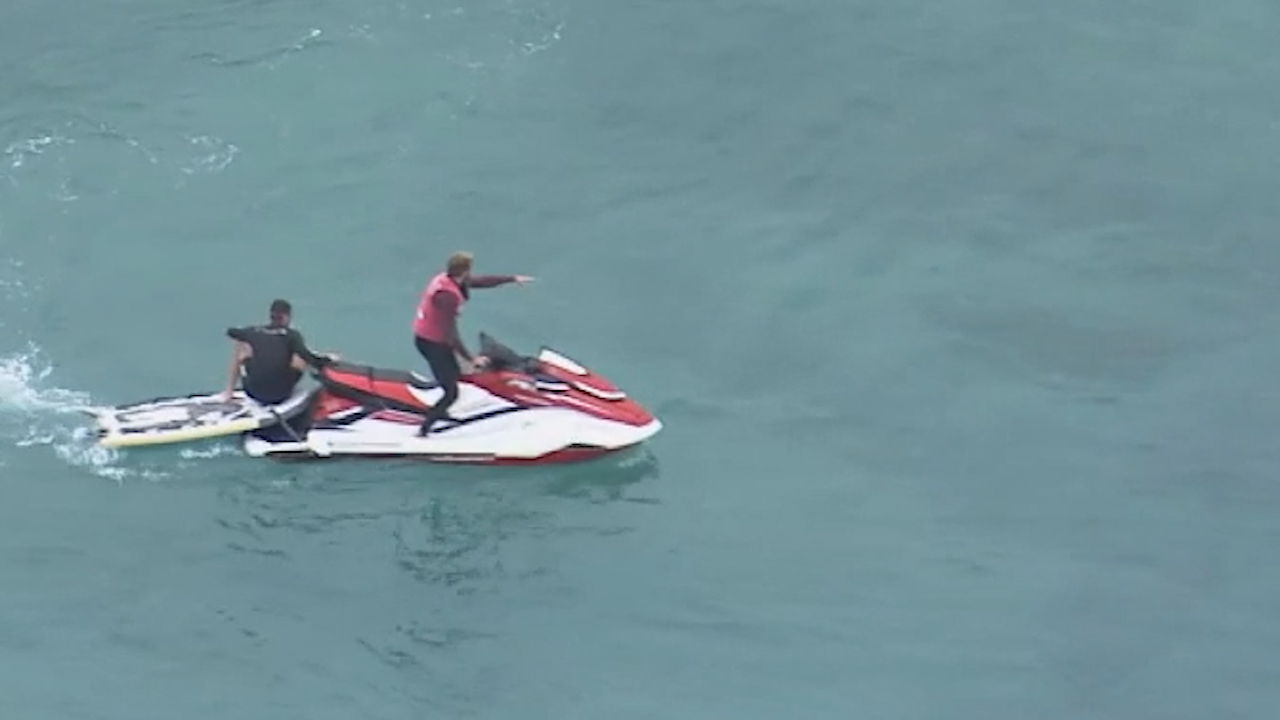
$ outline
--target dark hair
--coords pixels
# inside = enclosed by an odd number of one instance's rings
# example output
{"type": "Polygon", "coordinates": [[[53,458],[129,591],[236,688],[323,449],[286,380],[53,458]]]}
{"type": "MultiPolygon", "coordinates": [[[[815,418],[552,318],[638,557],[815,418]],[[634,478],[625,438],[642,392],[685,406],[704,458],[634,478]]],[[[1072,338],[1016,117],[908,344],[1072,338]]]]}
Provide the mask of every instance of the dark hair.
{"type": "Polygon", "coordinates": [[[269,312],[272,321],[277,324],[283,323],[284,319],[291,315],[291,305],[287,300],[281,299],[276,299],[271,304],[269,312]]]}

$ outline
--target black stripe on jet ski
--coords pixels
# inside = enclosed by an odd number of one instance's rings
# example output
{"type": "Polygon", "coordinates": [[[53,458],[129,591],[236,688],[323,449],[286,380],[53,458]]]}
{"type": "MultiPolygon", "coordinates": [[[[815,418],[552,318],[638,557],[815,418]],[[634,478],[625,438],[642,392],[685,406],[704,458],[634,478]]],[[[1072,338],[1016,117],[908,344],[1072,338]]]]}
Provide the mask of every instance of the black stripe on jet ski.
{"type": "MultiPolygon", "coordinates": [[[[518,406],[500,408],[476,415],[463,418],[448,418],[442,419],[434,432],[443,432],[479,421],[486,420],[503,415],[532,409],[518,406]]],[[[362,407],[360,411],[356,412],[349,410],[341,417],[337,419],[328,419],[313,425],[312,429],[325,430],[337,430],[344,429],[355,423],[367,419],[385,409],[379,408],[362,407]]],[[[411,414],[424,415],[420,412],[413,412],[411,414]]]]}
{"type": "Polygon", "coordinates": [[[463,418],[447,418],[444,422],[447,424],[432,432],[444,432],[476,422],[508,414],[536,409],[527,407],[515,406],[496,409],[476,415],[463,418]]]}
{"type": "Polygon", "coordinates": [[[385,397],[338,383],[326,382],[325,389],[335,396],[358,403],[362,406],[372,406],[379,410],[394,410],[422,416],[424,409],[420,407],[385,397]]]}

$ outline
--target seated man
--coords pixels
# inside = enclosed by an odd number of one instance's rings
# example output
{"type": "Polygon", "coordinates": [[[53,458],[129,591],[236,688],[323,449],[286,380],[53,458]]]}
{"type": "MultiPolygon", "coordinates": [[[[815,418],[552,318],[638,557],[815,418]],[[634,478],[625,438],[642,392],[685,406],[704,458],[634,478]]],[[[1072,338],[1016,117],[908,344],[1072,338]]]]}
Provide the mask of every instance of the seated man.
{"type": "Polygon", "coordinates": [[[335,354],[314,354],[306,345],[301,333],[290,327],[291,304],[279,298],[270,305],[270,324],[263,326],[255,326],[227,329],[227,335],[236,342],[233,354],[227,386],[222,398],[229,400],[243,369],[243,385],[246,395],[257,402],[268,405],[282,403],[292,395],[307,365],[318,368],[330,361],[339,359],[335,354]]]}

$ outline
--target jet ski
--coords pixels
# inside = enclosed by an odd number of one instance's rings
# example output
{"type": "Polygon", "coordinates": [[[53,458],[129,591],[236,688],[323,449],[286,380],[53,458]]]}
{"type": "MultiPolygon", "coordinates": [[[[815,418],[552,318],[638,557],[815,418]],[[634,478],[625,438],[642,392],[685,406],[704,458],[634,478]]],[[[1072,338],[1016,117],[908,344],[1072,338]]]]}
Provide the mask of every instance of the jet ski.
{"type": "Polygon", "coordinates": [[[302,459],[365,456],[416,458],[438,462],[484,464],[546,464],[586,460],[639,445],[661,431],[661,422],[611,382],[551,348],[543,347],[536,356],[522,356],[484,333],[479,333],[480,352],[491,360],[485,370],[464,376],[459,384],[459,396],[448,412],[451,418],[438,422],[427,437],[417,435],[426,410],[444,393],[435,382],[414,372],[340,361],[330,362],[314,374],[320,385],[307,412],[277,425],[245,434],[242,447],[249,456],[302,459]]]}

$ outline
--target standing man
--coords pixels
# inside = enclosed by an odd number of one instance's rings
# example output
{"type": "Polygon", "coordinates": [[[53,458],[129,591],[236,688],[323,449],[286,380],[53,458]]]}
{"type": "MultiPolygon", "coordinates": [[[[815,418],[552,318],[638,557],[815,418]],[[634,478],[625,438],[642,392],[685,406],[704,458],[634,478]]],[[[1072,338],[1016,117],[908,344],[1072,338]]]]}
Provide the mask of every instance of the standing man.
{"type": "Polygon", "coordinates": [[[419,430],[419,436],[427,435],[436,421],[448,417],[448,409],[458,398],[458,385],[462,372],[458,360],[459,355],[476,368],[484,367],[488,358],[472,355],[463,342],[458,330],[457,319],[462,306],[468,300],[472,288],[491,288],[510,283],[525,284],[534,278],[522,275],[472,275],[473,256],[467,252],[456,252],[448,258],[445,270],[432,278],[422,293],[413,326],[416,348],[429,365],[433,375],[444,391],[442,398],[430,408],[419,430]]]}
{"type": "Polygon", "coordinates": [[[227,385],[222,397],[229,401],[238,379],[242,379],[245,394],[255,401],[265,405],[274,405],[285,401],[291,396],[307,365],[317,368],[330,361],[338,359],[334,354],[315,354],[307,346],[301,334],[291,326],[291,305],[287,300],[277,299],[270,306],[270,320],[267,325],[230,328],[225,333],[235,342],[227,385]]]}

